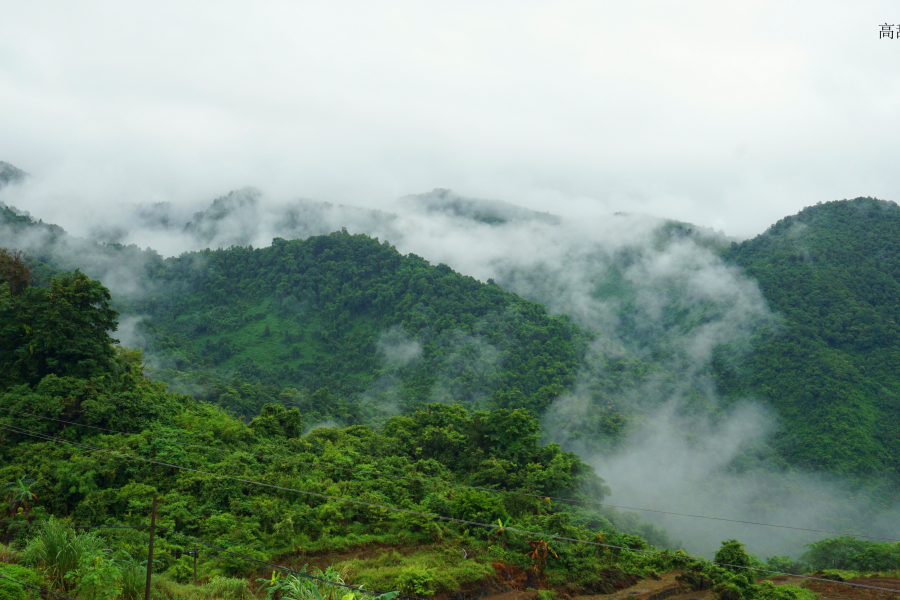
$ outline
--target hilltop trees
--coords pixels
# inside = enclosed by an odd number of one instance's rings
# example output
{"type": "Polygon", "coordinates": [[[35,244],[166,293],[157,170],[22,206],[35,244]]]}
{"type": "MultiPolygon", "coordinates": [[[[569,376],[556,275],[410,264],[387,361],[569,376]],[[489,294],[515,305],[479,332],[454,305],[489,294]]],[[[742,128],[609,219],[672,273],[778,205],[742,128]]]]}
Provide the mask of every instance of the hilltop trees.
{"type": "MultiPolygon", "coordinates": [[[[34,285],[28,275],[28,268],[20,253],[4,251],[0,253],[0,302],[0,406],[25,413],[35,412],[58,418],[65,415],[83,423],[132,431],[179,410],[189,398],[166,393],[162,384],[152,382],[144,376],[141,352],[118,347],[110,334],[117,329],[117,312],[110,307],[110,293],[103,285],[77,271],[56,276],[45,285],[34,285]]],[[[62,430],[62,425],[23,417],[19,422],[49,435],[62,430]]],[[[10,439],[22,439],[17,433],[6,433],[10,439]]]]}
{"type": "Polygon", "coordinates": [[[109,370],[114,361],[115,353],[109,333],[117,328],[117,314],[110,306],[110,293],[97,281],[91,280],[78,271],[53,278],[46,287],[31,285],[29,270],[19,253],[0,249],[0,374],[0,387],[21,383],[35,385],[48,375],[71,376],[86,378],[109,370]]]}

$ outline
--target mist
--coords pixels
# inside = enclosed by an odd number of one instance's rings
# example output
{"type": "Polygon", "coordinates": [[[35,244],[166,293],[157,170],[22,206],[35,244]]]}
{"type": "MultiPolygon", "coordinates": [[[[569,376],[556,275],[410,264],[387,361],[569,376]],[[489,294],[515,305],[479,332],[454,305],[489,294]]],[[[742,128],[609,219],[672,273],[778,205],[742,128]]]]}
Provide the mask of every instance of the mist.
{"type": "Polygon", "coordinates": [[[791,528],[823,529],[828,531],[895,539],[900,535],[900,503],[885,509],[874,508],[865,491],[838,477],[757,463],[753,458],[758,453],[766,454],[765,439],[777,426],[777,417],[763,405],[753,402],[740,403],[716,418],[678,415],[674,402],[645,417],[645,421],[633,430],[624,444],[612,451],[601,454],[585,452],[582,457],[603,476],[613,492],[606,502],[621,506],[786,526],[779,528],[629,510],[658,525],[690,551],[711,557],[722,541],[735,538],[746,544],[749,551],[764,558],[775,555],[789,555],[796,558],[805,551],[805,544],[829,537],[837,537],[837,533],[800,531],[791,528]]]}
{"type": "Polygon", "coordinates": [[[91,1],[75,7],[63,2],[8,4],[0,27],[0,158],[32,174],[42,189],[31,198],[8,200],[84,236],[75,224],[87,206],[114,213],[118,204],[169,202],[180,208],[250,184],[282,199],[301,192],[313,200],[383,209],[401,195],[443,186],[469,197],[511,199],[525,207],[569,217],[631,211],[676,218],[748,238],[783,215],[820,200],[859,196],[896,197],[900,175],[892,168],[900,90],[893,73],[895,40],[878,38],[878,25],[891,18],[891,3],[757,3],[741,6],[701,1],[677,7],[659,1],[616,5],[581,2],[430,5],[412,2],[267,3],[252,9],[238,4],[159,2],[148,8],[91,1]]]}
{"type": "Polygon", "coordinates": [[[373,409],[375,422],[380,424],[388,418],[402,414],[402,395],[401,382],[398,375],[403,369],[416,364],[422,355],[422,345],[416,340],[410,339],[401,327],[394,327],[382,333],[377,343],[377,350],[382,361],[382,366],[374,382],[364,393],[361,402],[373,409]]]}
{"type": "MultiPolygon", "coordinates": [[[[54,257],[59,265],[97,276],[123,303],[157,294],[139,274],[165,258],[205,248],[270,245],[274,237],[295,239],[342,230],[365,234],[543,304],[551,314],[566,315],[595,334],[576,387],[556,400],[543,419],[546,438],[581,454],[611,486],[616,504],[843,530],[837,525],[900,537],[892,511],[876,514],[847,483],[769,464],[766,442],[780,423],[757,398],[722,398],[713,381],[713,356],[742,357],[758,330],[780,326],[755,283],[719,258],[719,249],[762,232],[777,219],[819,201],[860,196],[897,197],[900,175],[894,165],[900,86],[894,74],[897,40],[878,39],[877,30],[895,8],[889,3],[758,3],[742,6],[705,2],[676,7],[651,1],[619,6],[576,2],[425,5],[418,3],[269,3],[251,10],[223,3],[158,3],[149,7],[89,3],[4,6],[0,31],[0,157],[29,176],[2,167],[0,201],[63,228],[1,229],[0,244],[54,257]],[[631,377],[629,365],[647,365],[643,376],[631,377]],[[125,253],[108,251],[113,243],[127,246],[125,253]]],[[[693,551],[709,554],[723,538],[738,537],[759,555],[797,553],[814,535],[645,513],[693,551]]],[[[397,372],[416,362],[422,348],[400,331],[387,331],[378,344],[384,368],[366,397],[386,418],[398,412],[397,372]]],[[[473,335],[457,337],[432,395],[437,402],[457,399],[443,382],[479,364],[486,397],[503,354],[473,335]]],[[[125,345],[141,346],[140,315],[124,311],[117,335],[125,345]]]]}
{"type": "MultiPolygon", "coordinates": [[[[344,229],[388,240],[402,252],[416,254],[544,304],[552,314],[565,314],[595,334],[574,389],[555,400],[543,417],[545,437],[582,456],[612,487],[611,504],[625,506],[890,537],[900,534],[890,511],[876,511],[848,482],[791,469],[771,461],[773,453],[765,442],[778,427],[777,416],[756,398],[722,398],[716,389],[710,364],[715,353],[741,357],[761,327],[779,328],[779,316],[771,312],[755,282],[719,259],[719,251],[734,240],[722,232],[639,214],[616,214],[578,219],[530,210],[505,201],[466,198],[444,189],[399,198],[385,211],[299,199],[280,201],[255,188],[241,188],[189,211],[165,205],[122,205],[105,220],[99,215],[85,217],[106,226],[90,230],[91,240],[81,240],[42,229],[19,238],[11,230],[0,234],[23,248],[55,248],[55,254],[96,274],[120,297],[141,298],[153,293],[134,270],[104,254],[105,243],[135,244],[132,255],[144,263],[162,258],[154,252],[141,252],[137,246],[159,248],[167,255],[209,247],[269,244],[273,237],[300,238],[344,229]],[[651,369],[637,380],[621,380],[619,368],[640,360],[651,369]],[[629,415],[617,430],[604,430],[603,419],[614,414],[629,415]]],[[[689,551],[710,555],[724,539],[737,537],[759,556],[802,554],[804,544],[829,535],[645,512],[639,516],[663,528],[689,551]]],[[[472,334],[444,340],[449,349],[431,395],[434,402],[466,401],[479,407],[490,398],[504,355],[472,334]],[[464,372],[484,383],[473,398],[460,398],[448,383],[464,372]]],[[[376,345],[383,367],[362,398],[380,421],[402,413],[399,373],[419,360],[423,347],[399,329],[385,331],[376,345]]],[[[124,314],[117,334],[124,344],[141,347],[140,315],[124,314]]]]}

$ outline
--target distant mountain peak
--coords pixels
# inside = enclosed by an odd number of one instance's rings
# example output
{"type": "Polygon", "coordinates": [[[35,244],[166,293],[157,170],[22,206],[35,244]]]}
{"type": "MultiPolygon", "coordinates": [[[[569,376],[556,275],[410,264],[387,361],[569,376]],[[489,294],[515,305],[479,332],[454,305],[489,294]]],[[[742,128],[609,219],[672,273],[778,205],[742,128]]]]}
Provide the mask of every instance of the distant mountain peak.
{"type": "Polygon", "coordinates": [[[229,193],[213,201],[208,209],[193,214],[193,220],[184,226],[184,231],[192,234],[207,243],[224,234],[232,245],[247,245],[252,237],[258,217],[257,211],[259,206],[258,198],[263,194],[252,186],[229,192],[229,193]]]}
{"type": "Polygon", "coordinates": [[[193,223],[197,224],[210,220],[214,221],[223,219],[238,210],[246,207],[255,208],[258,204],[258,199],[261,195],[260,191],[251,187],[246,187],[241,189],[232,191],[226,195],[218,198],[213,201],[210,207],[193,215],[193,223]]]}
{"type": "Polygon", "coordinates": [[[488,200],[463,197],[445,188],[436,188],[429,193],[406,196],[405,200],[418,209],[431,214],[442,213],[455,217],[472,220],[491,225],[501,225],[509,222],[538,221],[558,225],[561,221],[560,217],[549,213],[536,211],[498,200],[488,200]]]}
{"type": "Polygon", "coordinates": [[[7,162],[0,161],[0,188],[8,184],[23,182],[30,175],[28,173],[7,162]]]}

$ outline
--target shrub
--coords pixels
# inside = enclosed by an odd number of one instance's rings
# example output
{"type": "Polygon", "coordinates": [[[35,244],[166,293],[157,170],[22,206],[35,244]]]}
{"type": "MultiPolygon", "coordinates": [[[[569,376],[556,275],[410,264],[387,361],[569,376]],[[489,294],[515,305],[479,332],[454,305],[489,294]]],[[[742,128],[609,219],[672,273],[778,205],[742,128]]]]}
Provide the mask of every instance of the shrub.
{"type": "Polygon", "coordinates": [[[341,600],[347,592],[347,588],[342,587],[345,583],[344,577],[346,573],[331,566],[324,571],[315,576],[338,585],[329,585],[324,582],[292,575],[285,581],[285,598],[292,600],[341,600]]]}
{"type": "Polygon", "coordinates": [[[737,540],[731,539],[722,542],[720,549],[715,554],[714,561],[725,568],[734,572],[747,572],[746,567],[751,567],[751,557],[744,549],[744,545],[737,540]]]}
{"type": "Polygon", "coordinates": [[[17,563],[21,561],[21,553],[14,549],[4,544],[0,543],[0,563],[17,563]]]}
{"type": "Polygon", "coordinates": [[[51,517],[39,529],[37,535],[28,542],[24,551],[25,561],[28,566],[37,566],[42,569],[52,588],[70,591],[77,585],[74,575],[87,557],[101,553],[102,543],[95,533],[78,533],[72,528],[51,517]]]}
{"type": "Polygon", "coordinates": [[[140,600],[143,596],[145,590],[146,580],[146,568],[126,554],[127,559],[120,562],[121,592],[121,600],[140,600]]]}
{"type": "Polygon", "coordinates": [[[109,559],[101,549],[89,553],[85,552],[80,556],[77,572],[68,574],[66,578],[76,581],[74,591],[79,598],[86,600],[112,600],[118,596],[121,590],[121,583],[120,570],[113,561],[109,559]]]}
{"type": "Polygon", "coordinates": [[[167,575],[179,583],[187,583],[193,581],[193,558],[187,556],[183,556],[166,569],[167,575]]]}
{"type": "Polygon", "coordinates": [[[756,593],[755,600],[815,600],[816,595],[809,590],[790,585],[776,586],[770,581],[766,580],[759,583],[756,588],[756,593]]]}
{"type": "Polygon", "coordinates": [[[0,575],[9,579],[0,579],[0,600],[18,600],[39,599],[38,591],[15,582],[20,582],[36,586],[44,586],[44,580],[40,575],[31,569],[20,565],[12,564],[0,564],[0,575]]]}
{"type": "Polygon", "coordinates": [[[206,586],[206,590],[212,598],[220,598],[224,600],[247,600],[252,597],[252,593],[246,580],[236,578],[216,577],[206,586]]]}
{"type": "Polygon", "coordinates": [[[431,596],[435,594],[434,585],[434,569],[422,569],[408,568],[403,571],[398,578],[397,582],[399,591],[406,594],[424,596],[431,596]]]}
{"type": "Polygon", "coordinates": [[[730,583],[723,586],[718,592],[719,600],[743,600],[742,590],[735,584],[730,583]]]}
{"type": "Polygon", "coordinates": [[[810,571],[809,567],[805,562],[798,560],[794,560],[787,556],[774,556],[767,558],[766,567],[770,570],[782,573],[800,574],[810,571]]]}

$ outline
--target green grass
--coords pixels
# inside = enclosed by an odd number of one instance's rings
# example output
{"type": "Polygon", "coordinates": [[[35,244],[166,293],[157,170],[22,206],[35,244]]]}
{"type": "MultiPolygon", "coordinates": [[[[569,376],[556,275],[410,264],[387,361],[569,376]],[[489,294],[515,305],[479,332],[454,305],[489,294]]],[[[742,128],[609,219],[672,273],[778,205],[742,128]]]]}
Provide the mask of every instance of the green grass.
{"type": "Polygon", "coordinates": [[[0,600],[38,600],[40,597],[36,591],[32,589],[9,580],[10,579],[20,582],[36,586],[46,586],[47,582],[38,572],[20,565],[0,562],[0,574],[9,579],[0,579],[0,600]]]}
{"type": "Polygon", "coordinates": [[[479,562],[475,557],[464,558],[461,548],[454,546],[419,546],[409,553],[401,553],[394,549],[386,549],[371,557],[340,562],[336,566],[346,569],[353,583],[364,585],[366,589],[377,591],[397,589],[404,593],[428,595],[465,589],[482,580],[494,576],[494,570],[490,565],[479,562]]]}

